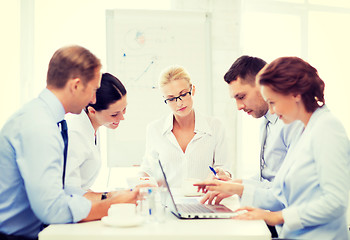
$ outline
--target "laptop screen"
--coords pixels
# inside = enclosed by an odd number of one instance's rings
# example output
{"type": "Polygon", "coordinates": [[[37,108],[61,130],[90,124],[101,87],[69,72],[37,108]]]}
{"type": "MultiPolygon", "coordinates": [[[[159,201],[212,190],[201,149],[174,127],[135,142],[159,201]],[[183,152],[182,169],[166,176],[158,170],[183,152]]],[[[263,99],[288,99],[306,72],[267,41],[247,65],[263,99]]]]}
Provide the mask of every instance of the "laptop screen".
{"type": "Polygon", "coordinates": [[[160,160],[158,160],[161,171],[163,175],[165,186],[166,184],[168,194],[170,198],[170,204],[172,209],[169,209],[175,212],[176,213],[178,213],[178,209],[177,208],[172,194],[167,180],[166,175],[163,168],[160,160]]]}

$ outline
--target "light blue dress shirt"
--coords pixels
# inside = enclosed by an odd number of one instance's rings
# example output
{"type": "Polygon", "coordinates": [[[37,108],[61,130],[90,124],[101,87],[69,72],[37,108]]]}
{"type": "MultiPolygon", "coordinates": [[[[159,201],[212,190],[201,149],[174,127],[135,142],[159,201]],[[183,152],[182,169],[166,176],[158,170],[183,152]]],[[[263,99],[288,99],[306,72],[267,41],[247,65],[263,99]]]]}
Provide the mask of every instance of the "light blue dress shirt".
{"type": "Polygon", "coordinates": [[[43,224],[77,222],[83,219],[89,214],[91,207],[91,202],[82,196],[80,192],[70,189],[62,190],[63,156],[64,143],[57,123],[64,119],[65,111],[61,103],[51,91],[45,89],[38,97],[24,106],[9,119],[0,132],[0,232],[7,234],[18,235],[30,237],[37,237],[42,228],[43,224]]]}
{"type": "Polygon", "coordinates": [[[254,197],[254,205],[266,209],[274,211],[282,210],[284,220],[284,224],[276,227],[280,237],[307,239],[348,239],[348,230],[346,222],[346,213],[348,202],[348,198],[350,179],[350,143],[345,130],[341,123],[330,113],[325,105],[315,111],[312,115],[304,131],[301,135],[297,142],[293,143],[289,150],[284,162],[276,176],[275,180],[271,189],[266,189],[260,188],[256,189],[254,197]]]}
{"type": "MultiPolygon", "coordinates": [[[[260,173],[257,174],[247,179],[243,179],[244,190],[241,199],[241,205],[248,206],[252,206],[252,204],[255,188],[260,187],[267,188],[271,188],[273,181],[283,162],[289,148],[293,141],[295,141],[300,135],[303,129],[303,125],[301,121],[296,121],[290,124],[285,124],[280,120],[278,118],[276,114],[272,114],[268,111],[264,117],[264,118],[270,122],[268,128],[267,137],[265,145],[264,154],[265,166],[262,172],[262,179],[260,182],[260,173]]],[[[263,121],[261,125],[261,130],[260,134],[262,137],[266,122],[266,121],[263,121]]]]}

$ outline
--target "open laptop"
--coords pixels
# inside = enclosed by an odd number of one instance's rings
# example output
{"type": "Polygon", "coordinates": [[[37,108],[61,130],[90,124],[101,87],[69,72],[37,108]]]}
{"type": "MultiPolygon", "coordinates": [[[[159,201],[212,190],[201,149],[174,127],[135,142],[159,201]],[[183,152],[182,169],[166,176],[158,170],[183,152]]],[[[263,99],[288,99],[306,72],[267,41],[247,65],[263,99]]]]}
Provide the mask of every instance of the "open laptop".
{"type": "Polygon", "coordinates": [[[224,218],[230,218],[238,215],[240,213],[234,212],[228,208],[222,205],[216,205],[202,204],[198,201],[194,201],[190,203],[175,203],[173,195],[171,191],[163,168],[160,160],[158,160],[160,168],[162,172],[169,197],[170,201],[168,201],[168,207],[175,216],[181,219],[201,219],[224,218]]]}

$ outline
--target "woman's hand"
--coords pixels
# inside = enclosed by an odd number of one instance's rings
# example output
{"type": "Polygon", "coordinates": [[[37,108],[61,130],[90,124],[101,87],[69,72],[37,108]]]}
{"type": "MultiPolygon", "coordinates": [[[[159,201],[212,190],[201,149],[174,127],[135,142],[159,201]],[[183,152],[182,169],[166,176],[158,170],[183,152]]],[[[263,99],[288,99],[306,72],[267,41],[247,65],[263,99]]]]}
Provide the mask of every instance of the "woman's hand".
{"type": "Polygon", "coordinates": [[[197,186],[199,191],[206,193],[209,191],[214,191],[222,193],[228,195],[232,195],[236,194],[240,196],[242,195],[244,187],[242,184],[236,183],[229,181],[224,181],[213,179],[215,180],[208,180],[194,184],[194,186],[197,186]]]}
{"type": "Polygon", "coordinates": [[[234,219],[245,220],[264,220],[268,225],[273,226],[285,223],[282,215],[282,211],[274,212],[268,211],[270,210],[265,210],[257,208],[249,207],[244,207],[236,210],[235,212],[246,210],[248,212],[246,212],[235,217],[234,218],[234,219]]]}

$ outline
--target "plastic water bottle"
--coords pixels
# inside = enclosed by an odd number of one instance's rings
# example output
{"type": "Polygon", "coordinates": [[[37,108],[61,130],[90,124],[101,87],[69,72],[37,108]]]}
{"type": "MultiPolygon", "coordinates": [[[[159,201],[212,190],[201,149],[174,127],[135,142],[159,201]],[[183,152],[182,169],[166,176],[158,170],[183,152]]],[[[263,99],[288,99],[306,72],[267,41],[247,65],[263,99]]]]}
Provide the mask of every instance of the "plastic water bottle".
{"type": "Polygon", "coordinates": [[[153,188],[148,188],[148,194],[147,198],[148,206],[148,221],[151,222],[155,222],[156,220],[156,211],[157,211],[156,207],[155,198],[156,193],[153,188]]]}

